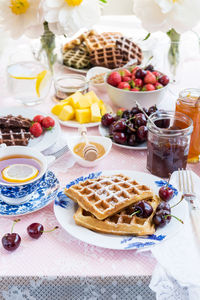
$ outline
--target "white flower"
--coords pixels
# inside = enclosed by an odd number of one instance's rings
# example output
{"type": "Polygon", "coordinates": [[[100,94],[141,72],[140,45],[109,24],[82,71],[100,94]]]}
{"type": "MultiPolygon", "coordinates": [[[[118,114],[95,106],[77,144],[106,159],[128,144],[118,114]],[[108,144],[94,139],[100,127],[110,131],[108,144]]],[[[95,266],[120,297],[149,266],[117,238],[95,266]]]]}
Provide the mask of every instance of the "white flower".
{"type": "Polygon", "coordinates": [[[90,28],[93,24],[97,23],[100,17],[100,9],[99,0],[44,0],[44,4],[43,4],[45,20],[50,24],[50,28],[55,32],[55,34],[59,32],[60,34],[65,33],[69,35],[73,35],[75,33],[81,28],[90,28]],[[54,27],[51,27],[51,23],[54,23],[54,27]],[[54,31],[56,27],[56,32],[54,31]]]}
{"type": "Polygon", "coordinates": [[[39,22],[38,18],[40,11],[40,0],[0,0],[1,2],[0,7],[1,5],[0,14],[0,24],[3,28],[3,30],[8,31],[12,37],[17,39],[18,38],[25,33],[28,28],[35,25],[39,22]]]}
{"type": "Polygon", "coordinates": [[[162,30],[160,31],[166,32],[172,28],[174,28],[177,32],[181,33],[191,29],[197,24],[199,20],[200,4],[200,0],[134,0],[134,11],[136,16],[140,18],[144,27],[147,31],[152,32],[162,30]]]}

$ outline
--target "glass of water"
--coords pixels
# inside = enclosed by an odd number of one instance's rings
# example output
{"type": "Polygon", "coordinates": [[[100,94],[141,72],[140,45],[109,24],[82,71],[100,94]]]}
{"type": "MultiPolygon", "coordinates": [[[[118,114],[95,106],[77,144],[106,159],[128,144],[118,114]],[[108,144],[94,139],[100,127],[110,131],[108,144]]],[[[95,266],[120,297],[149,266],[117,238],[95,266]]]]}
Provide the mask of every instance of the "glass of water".
{"type": "Polygon", "coordinates": [[[52,77],[51,72],[44,67],[41,63],[34,61],[22,61],[16,63],[10,64],[7,68],[7,75],[8,87],[9,91],[17,100],[25,105],[30,105],[28,106],[39,104],[48,94],[50,90],[52,81],[52,77]]]}

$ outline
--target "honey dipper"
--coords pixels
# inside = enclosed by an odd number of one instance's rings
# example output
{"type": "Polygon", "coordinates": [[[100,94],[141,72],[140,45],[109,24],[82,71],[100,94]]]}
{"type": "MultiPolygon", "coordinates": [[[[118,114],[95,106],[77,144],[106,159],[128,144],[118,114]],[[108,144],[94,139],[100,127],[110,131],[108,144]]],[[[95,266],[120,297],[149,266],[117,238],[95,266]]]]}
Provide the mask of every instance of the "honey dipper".
{"type": "Polygon", "coordinates": [[[97,159],[98,150],[97,150],[96,146],[89,143],[87,136],[87,130],[85,126],[81,126],[80,131],[81,137],[82,135],[85,141],[85,146],[83,150],[83,155],[85,160],[89,161],[93,161],[97,159]]]}

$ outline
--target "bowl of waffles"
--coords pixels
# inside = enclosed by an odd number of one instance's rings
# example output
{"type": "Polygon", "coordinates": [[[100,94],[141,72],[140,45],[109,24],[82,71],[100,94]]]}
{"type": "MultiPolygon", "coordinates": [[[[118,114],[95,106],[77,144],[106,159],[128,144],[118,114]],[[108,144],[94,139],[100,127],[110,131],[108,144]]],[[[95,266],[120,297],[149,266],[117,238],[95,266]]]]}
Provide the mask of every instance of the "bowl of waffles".
{"type": "Polygon", "coordinates": [[[76,38],[70,41],[63,46],[62,50],[63,64],[68,67],[73,68],[80,71],[87,70],[93,67],[97,66],[106,68],[111,69],[119,68],[128,63],[131,59],[136,59],[138,64],[141,64],[143,56],[142,51],[138,46],[129,39],[125,37],[119,32],[108,32],[98,33],[93,30],[85,32],[76,38]]]}

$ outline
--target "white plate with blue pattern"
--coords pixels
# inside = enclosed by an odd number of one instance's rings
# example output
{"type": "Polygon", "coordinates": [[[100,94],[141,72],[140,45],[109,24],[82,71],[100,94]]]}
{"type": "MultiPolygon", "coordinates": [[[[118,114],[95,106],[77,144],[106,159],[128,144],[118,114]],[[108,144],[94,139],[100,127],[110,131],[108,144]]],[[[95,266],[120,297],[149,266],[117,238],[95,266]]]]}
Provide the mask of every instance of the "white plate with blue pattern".
{"type": "MultiPolygon", "coordinates": [[[[73,216],[77,208],[77,204],[64,194],[62,189],[58,194],[54,206],[55,216],[60,224],[69,234],[78,239],[89,244],[110,249],[125,250],[131,250],[135,249],[140,250],[142,249],[147,250],[156,245],[175,235],[178,231],[183,229],[183,224],[172,218],[169,224],[162,228],[156,230],[155,234],[145,237],[123,236],[119,236],[115,235],[98,233],[80,226],[76,225],[73,216]]],[[[102,175],[109,175],[121,173],[130,177],[142,184],[149,186],[157,194],[160,187],[166,184],[166,181],[147,173],[121,170],[119,171],[109,171],[92,173],[85,177],[79,177],[65,186],[68,188],[73,185],[85,180],[89,178],[92,179],[102,175]]],[[[172,214],[180,218],[184,221],[187,210],[187,203],[183,200],[180,204],[171,209],[172,214]]],[[[181,195],[174,186],[170,185],[174,190],[174,197],[170,201],[170,206],[176,203],[180,200],[181,195]]]]}
{"type": "Polygon", "coordinates": [[[31,198],[28,202],[18,205],[10,205],[4,202],[0,199],[0,216],[18,216],[32,213],[33,212],[37,211],[43,208],[55,200],[59,187],[59,182],[55,175],[52,171],[48,171],[44,176],[40,183],[38,188],[36,192],[34,192],[31,198]]]}

